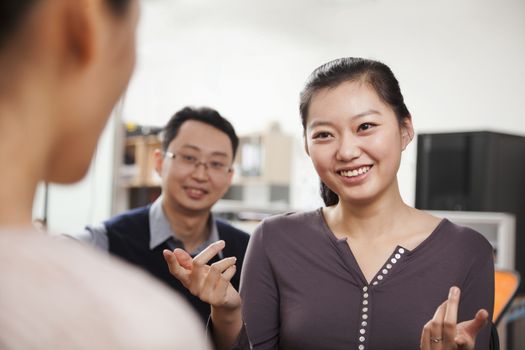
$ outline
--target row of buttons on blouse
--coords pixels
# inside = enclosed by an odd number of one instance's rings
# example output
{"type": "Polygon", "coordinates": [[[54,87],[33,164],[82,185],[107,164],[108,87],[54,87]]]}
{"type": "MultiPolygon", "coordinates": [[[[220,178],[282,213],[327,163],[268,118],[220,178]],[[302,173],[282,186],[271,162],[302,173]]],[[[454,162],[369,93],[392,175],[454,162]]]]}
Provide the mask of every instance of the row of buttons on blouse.
{"type": "MultiPolygon", "coordinates": [[[[361,327],[359,330],[359,341],[358,350],[364,350],[365,346],[364,344],[365,340],[366,328],[368,324],[368,306],[369,302],[368,299],[369,295],[368,292],[369,286],[363,286],[362,290],[363,292],[362,299],[362,312],[361,316],[362,320],[361,323],[361,327]]],[[[393,265],[397,263],[405,252],[405,249],[399,248],[398,250],[384,267],[381,271],[381,273],[377,273],[376,280],[371,283],[375,286],[384,279],[384,276],[388,274],[393,265]]]]}

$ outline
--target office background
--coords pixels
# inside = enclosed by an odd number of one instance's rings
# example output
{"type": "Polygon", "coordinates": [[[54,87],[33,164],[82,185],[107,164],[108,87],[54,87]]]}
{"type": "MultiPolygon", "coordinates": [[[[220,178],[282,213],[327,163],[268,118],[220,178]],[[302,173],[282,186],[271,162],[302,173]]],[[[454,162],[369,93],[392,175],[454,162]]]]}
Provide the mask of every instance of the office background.
{"type": "MultiPolygon", "coordinates": [[[[143,0],[136,70],[122,103],[116,110],[104,133],[88,176],[80,183],[70,186],[50,185],[47,210],[49,228],[61,232],[71,232],[109,217],[113,213],[117,177],[116,164],[122,159],[119,132],[122,121],[158,126],[164,124],[174,111],[186,105],[208,105],[215,108],[232,121],[240,135],[261,131],[270,123],[278,120],[283,132],[294,137],[294,162],[291,189],[291,206],[300,209],[319,205],[316,176],[300,146],[301,132],[298,111],[298,94],[307,75],[317,66],[331,59],[344,56],[362,56],[380,60],[388,64],[397,75],[418,134],[448,131],[489,130],[525,135],[524,109],[525,91],[525,3],[520,0],[445,0],[441,1],[399,0],[286,0],[247,1],[237,0],[143,0]]],[[[414,142],[405,152],[399,174],[400,187],[404,199],[411,204],[415,202],[416,146],[414,142]]],[[[35,217],[40,217],[43,211],[43,191],[39,191],[35,205],[35,217]]]]}

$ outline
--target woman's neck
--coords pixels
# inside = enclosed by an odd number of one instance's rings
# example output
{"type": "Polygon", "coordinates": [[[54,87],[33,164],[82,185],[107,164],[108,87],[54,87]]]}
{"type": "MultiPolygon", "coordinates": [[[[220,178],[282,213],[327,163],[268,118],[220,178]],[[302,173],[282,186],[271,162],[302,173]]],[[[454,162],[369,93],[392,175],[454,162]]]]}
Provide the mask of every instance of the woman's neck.
{"type": "Polygon", "coordinates": [[[29,112],[27,107],[21,107],[24,112],[0,101],[0,163],[2,168],[0,178],[0,226],[24,226],[31,225],[34,194],[38,183],[45,171],[45,165],[49,147],[45,144],[44,139],[39,131],[39,126],[27,122],[38,118],[30,118],[23,114],[29,112]]]}
{"type": "Polygon", "coordinates": [[[4,156],[3,152],[0,152],[0,163],[4,165],[2,171],[2,175],[0,183],[0,226],[26,226],[31,225],[34,194],[36,190],[37,181],[29,172],[30,167],[21,168],[19,159],[4,156]],[[15,166],[12,164],[18,164],[15,166]]]}
{"type": "Polygon", "coordinates": [[[332,207],[325,208],[324,213],[331,228],[336,235],[342,237],[350,237],[353,239],[359,239],[363,238],[368,240],[380,237],[385,234],[389,234],[394,231],[404,220],[410,216],[413,209],[404,203],[401,197],[396,183],[379,197],[373,200],[360,202],[348,201],[340,200],[338,204],[332,207]]]}

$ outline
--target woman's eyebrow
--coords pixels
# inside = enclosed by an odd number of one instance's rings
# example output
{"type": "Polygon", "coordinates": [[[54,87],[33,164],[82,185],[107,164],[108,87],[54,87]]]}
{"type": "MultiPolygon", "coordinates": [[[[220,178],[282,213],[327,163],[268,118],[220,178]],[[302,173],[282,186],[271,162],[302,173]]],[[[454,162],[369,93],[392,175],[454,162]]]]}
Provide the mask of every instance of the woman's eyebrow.
{"type": "MultiPolygon", "coordinates": [[[[351,116],[351,119],[357,119],[365,117],[371,115],[380,115],[380,112],[374,109],[370,109],[363,112],[351,116]]],[[[320,126],[330,126],[334,124],[330,121],[322,120],[315,120],[310,124],[309,123],[308,128],[312,128],[320,126]]]]}

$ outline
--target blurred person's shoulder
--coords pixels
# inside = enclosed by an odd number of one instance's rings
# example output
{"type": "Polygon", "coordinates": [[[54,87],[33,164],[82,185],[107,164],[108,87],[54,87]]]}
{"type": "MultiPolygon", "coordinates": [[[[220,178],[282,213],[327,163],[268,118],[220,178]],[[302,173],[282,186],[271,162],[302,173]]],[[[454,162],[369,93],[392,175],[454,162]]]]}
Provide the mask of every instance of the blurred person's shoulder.
{"type": "Polygon", "coordinates": [[[83,349],[208,349],[203,327],[194,313],[183,299],[145,273],[117,259],[67,239],[56,239],[33,230],[0,230],[0,337],[0,343],[4,349],[24,348],[83,349]]]}

